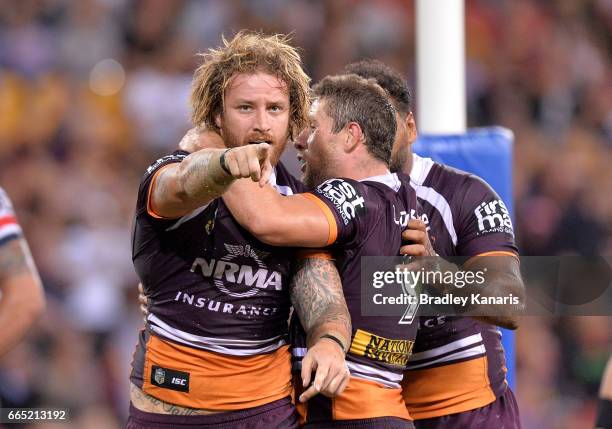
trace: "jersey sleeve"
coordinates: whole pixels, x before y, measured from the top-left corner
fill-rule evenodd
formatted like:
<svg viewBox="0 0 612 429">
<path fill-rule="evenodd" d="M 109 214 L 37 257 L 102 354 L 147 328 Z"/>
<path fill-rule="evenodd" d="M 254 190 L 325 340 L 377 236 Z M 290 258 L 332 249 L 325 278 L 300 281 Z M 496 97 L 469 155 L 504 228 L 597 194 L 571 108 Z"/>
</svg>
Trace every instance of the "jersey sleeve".
<svg viewBox="0 0 612 429">
<path fill-rule="evenodd" d="M 337 244 L 338 245 L 344 245 L 354 241 L 360 236 L 360 231 L 364 230 L 366 221 L 366 202 L 367 196 L 365 187 L 361 183 L 350 179 L 336 178 L 328 180 L 317 187 L 314 191 L 302 194 L 317 204 L 324 213 L 327 218 L 330 229 L 329 239 L 327 245 Z"/>
<path fill-rule="evenodd" d="M 459 208 L 457 251 L 459 255 L 469 257 L 494 252 L 496 253 L 518 255 L 511 217 L 507 207 L 497 193 L 485 182 L 476 176 L 471 175 L 466 178 L 466 182 L 462 188 L 462 192 L 457 196 Z"/>
<path fill-rule="evenodd" d="M 180 163 L 190 153 L 183 151 L 175 151 L 174 153 L 160 158 L 150 165 L 145 172 L 142 178 L 138 193 L 137 208 L 137 215 L 146 215 L 152 218 L 160 218 L 157 216 L 150 211 L 150 191 L 151 187 L 154 182 L 157 173 L 165 166 L 174 163 Z"/>
<path fill-rule="evenodd" d="M 22 230 L 17 221 L 11 201 L 5 191 L 0 188 L 0 246 L 4 245 L 12 240 L 22 236 Z"/>
<path fill-rule="evenodd" d="M 275 187 L 280 194 L 284 195 L 291 195 L 295 194 L 308 192 L 309 190 L 303 183 L 293 176 L 280 161 L 276 166 L 275 170 L 276 172 L 276 178 L 277 182 Z"/>
</svg>

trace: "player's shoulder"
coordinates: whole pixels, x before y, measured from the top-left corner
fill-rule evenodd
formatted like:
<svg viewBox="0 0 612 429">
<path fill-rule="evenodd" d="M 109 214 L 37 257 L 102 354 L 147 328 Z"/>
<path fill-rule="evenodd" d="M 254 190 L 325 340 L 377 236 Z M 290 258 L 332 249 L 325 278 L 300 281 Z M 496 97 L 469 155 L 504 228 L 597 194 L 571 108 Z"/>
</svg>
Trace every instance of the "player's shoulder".
<svg viewBox="0 0 612 429">
<path fill-rule="evenodd" d="M 474 174 L 433 160 L 429 158 L 424 158 L 415 154 L 413 157 L 413 167 L 410 177 L 411 183 L 417 190 L 417 195 L 422 195 L 426 194 L 428 190 L 433 190 L 437 194 L 442 196 L 448 200 L 461 200 L 469 194 L 485 196 L 490 195 L 497 195 L 492 187 L 482 178 Z"/>
<path fill-rule="evenodd" d="M 13 206 L 12 202 L 10 198 L 4 189 L 0 187 L 0 218 L 14 217 L 15 215 Z"/>
<path fill-rule="evenodd" d="M 380 175 L 369 177 L 360 181 L 365 187 L 369 187 L 378 192 L 385 193 L 392 192 L 397 193 L 402 186 L 402 179 L 398 173 L 388 173 Z"/>
<path fill-rule="evenodd" d="M 157 171 L 164 166 L 171 163 L 176 163 L 180 162 L 190 154 L 189 152 L 182 150 L 176 150 L 170 154 L 162 156 L 150 164 L 147 168 L 145 172 L 143 177 L 143 181 L 150 177 Z"/>
<path fill-rule="evenodd" d="M 388 199 L 391 194 L 396 194 L 402 187 L 402 182 L 396 173 L 389 173 L 381 175 L 373 176 L 358 180 L 352 178 L 342 177 L 330 178 L 319 185 L 311 192 L 325 196 L 335 202 L 342 203 L 346 201 L 364 203 L 368 205 L 379 206 L 378 201 Z"/>
<path fill-rule="evenodd" d="M 368 204 L 376 203 L 378 200 L 387 199 L 392 195 L 397 194 L 402 187 L 402 182 L 396 173 L 388 173 L 369 177 L 360 180 L 344 177 L 333 178 L 327 180 L 317 187 L 317 192 L 339 192 L 347 196 L 352 195 L 359 196 L 365 198 Z"/>
<path fill-rule="evenodd" d="M 359 181 L 354 179 L 343 177 L 334 177 L 326 180 L 314 188 L 311 192 L 315 194 L 321 195 L 331 200 L 331 201 L 340 203 L 349 200 L 363 198 L 363 195 L 366 190 L 366 185 Z"/>
<path fill-rule="evenodd" d="M 21 236 L 22 232 L 20 227 L 17 221 L 12 203 L 7 193 L 0 186 L 0 246 L 13 239 Z"/>
<path fill-rule="evenodd" d="M 12 204 L 10 199 L 8 195 L 5 190 L 1 187 L 0 188 L 0 209 L 1 211 L 4 207 L 8 207 L 8 208 L 12 207 Z"/>
</svg>

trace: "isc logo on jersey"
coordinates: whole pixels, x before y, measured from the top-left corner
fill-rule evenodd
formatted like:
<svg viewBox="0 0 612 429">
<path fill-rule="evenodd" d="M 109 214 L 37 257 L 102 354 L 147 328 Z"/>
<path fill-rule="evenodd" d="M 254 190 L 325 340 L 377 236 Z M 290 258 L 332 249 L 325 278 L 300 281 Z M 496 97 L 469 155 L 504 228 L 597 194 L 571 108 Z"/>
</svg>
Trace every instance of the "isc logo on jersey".
<svg viewBox="0 0 612 429">
<path fill-rule="evenodd" d="M 502 200 L 498 199 L 493 201 L 481 203 L 474 211 L 478 222 L 478 229 L 480 234 L 496 232 L 504 232 L 509 234 L 513 234 L 513 228 L 509 212 Z"/>
<path fill-rule="evenodd" d="M 249 245 L 232 245 L 224 244 L 227 254 L 218 259 L 196 258 L 191 267 L 191 272 L 200 271 L 204 277 L 212 278 L 216 287 L 225 294 L 238 298 L 251 297 L 263 290 L 282 290 L 282 276 L 278 271 L 270 270 L 263 261 L 270 253 L 256 249 Z"/>
<path fill-rule="evenodd" d="M 363 197 L 357 193 L 356 189 L 349 183 L 341 179 L 330 179 L 317 187 L 317 191 L 331 201 L 338 210 L 342 218 L 344 224 L 347 225 L 349 221 L 356 218 L 357 214 L 365 209 L 365 202 Z"/>
</svg>

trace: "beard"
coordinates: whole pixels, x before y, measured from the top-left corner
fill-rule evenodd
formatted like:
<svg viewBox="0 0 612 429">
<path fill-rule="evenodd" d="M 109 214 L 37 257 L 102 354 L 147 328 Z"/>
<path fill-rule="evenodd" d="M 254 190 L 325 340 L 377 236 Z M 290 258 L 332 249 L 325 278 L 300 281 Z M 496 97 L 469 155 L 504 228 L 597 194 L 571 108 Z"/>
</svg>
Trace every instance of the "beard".
<svg viewBox="0 0 612 429">
<path fill-rule="evenodd" d="M 407 145 L 402 145 L 395 154 L 392 155 L 390 162 L 390 171 L 393 173 L 398 172 L 402 172 L 404 167 L 406 165 L 410 155 L 409 146 Z"/>
<path fill-rule="evenodd" d="M 314 189 L 321 184 L 327 180 L 333 177 L 330 173 L 330 160 L 322 160 L 317 168 L 312 168 L 310 164 L 307 164 L 307 167 L 304 173 L 303 180 L 304 185 L 309 189 Z"/>
</svg>

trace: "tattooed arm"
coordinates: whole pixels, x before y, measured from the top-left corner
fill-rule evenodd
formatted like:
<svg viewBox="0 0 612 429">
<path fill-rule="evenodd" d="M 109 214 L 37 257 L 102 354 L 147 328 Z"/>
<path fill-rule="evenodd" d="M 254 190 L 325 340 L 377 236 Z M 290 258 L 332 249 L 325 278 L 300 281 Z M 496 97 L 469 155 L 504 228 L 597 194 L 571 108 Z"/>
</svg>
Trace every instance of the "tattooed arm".
<svg viewBox="0 0 612 429">
<path fill-rule="evenodd" d="M 270 146 L 266 143 L 262 143 L 228 149 L 207 148 L 199 150 L 187 156 L 182 162 L 170 164 L 163 167 L 157 172 L 152 182 L 150 192 L 150 208 L 156 215 L 166 218 L 176 218 L 184 215 L 220 196 L 237 178 L 250 178 L 254 181 L 258 181 L 263 186 L 267 181 L 272 171 L 270 160 Z"/>
<path fill-rule="evenodd" d="M 45 301 L 40 279 L 34 264 L 26 241 L 22 238 L 15 238 L 0 247 L 0 287 L 2 294 L 0 301 L 0 325 L 2 329 L 0 333 L 0 356 L 2 356 L 20 341 L 32 325 L 44 310 Z"/>
<path fill-rule="evenodd" d="M 322 335 L 331 334 L 339 338 L 342 342 L 344 350 L 348 350 L 351 337 L 351 322 L 343 293 L 340 277 L 336 267 L 331 259 L 307 258 L 298 260 L 291 284 L 291 301 L 303 327 L 308 336 L 307 343 L 310 348 Z"/>
<path fill-rule="evenodd" d="M 340 277 L 332 259 L 307 258 L 298 260 L 291 284 L 291 301 L 307 335 L 308 351 L 302 362 L 302 380 L 304 388 L 309 385 L 312 371 L 316 371 L 314 382 L 299 398 L 302 403 L 319 393 L 329 396 L 335 396 L 341 393 L 348 383 L 350 374 L 343 357 L 349 349 L 352 331 L 350 315 L 344 297 Z M 336 338 L 337 342 L 328 336 Z"/>
<path fill-rule="evenodd" d="M 142 411 L 159 414 L 167 414 L 184 416 L 197 415 L 203 415 L 214 414 L 221 411 L 210 411 L 202 409 L 198 409 L 179 406 L 158 399 L 145 393 L 139 388 L 133 384 L 130 384 L 130 400 L 134 407 Z"/>
</svg>

